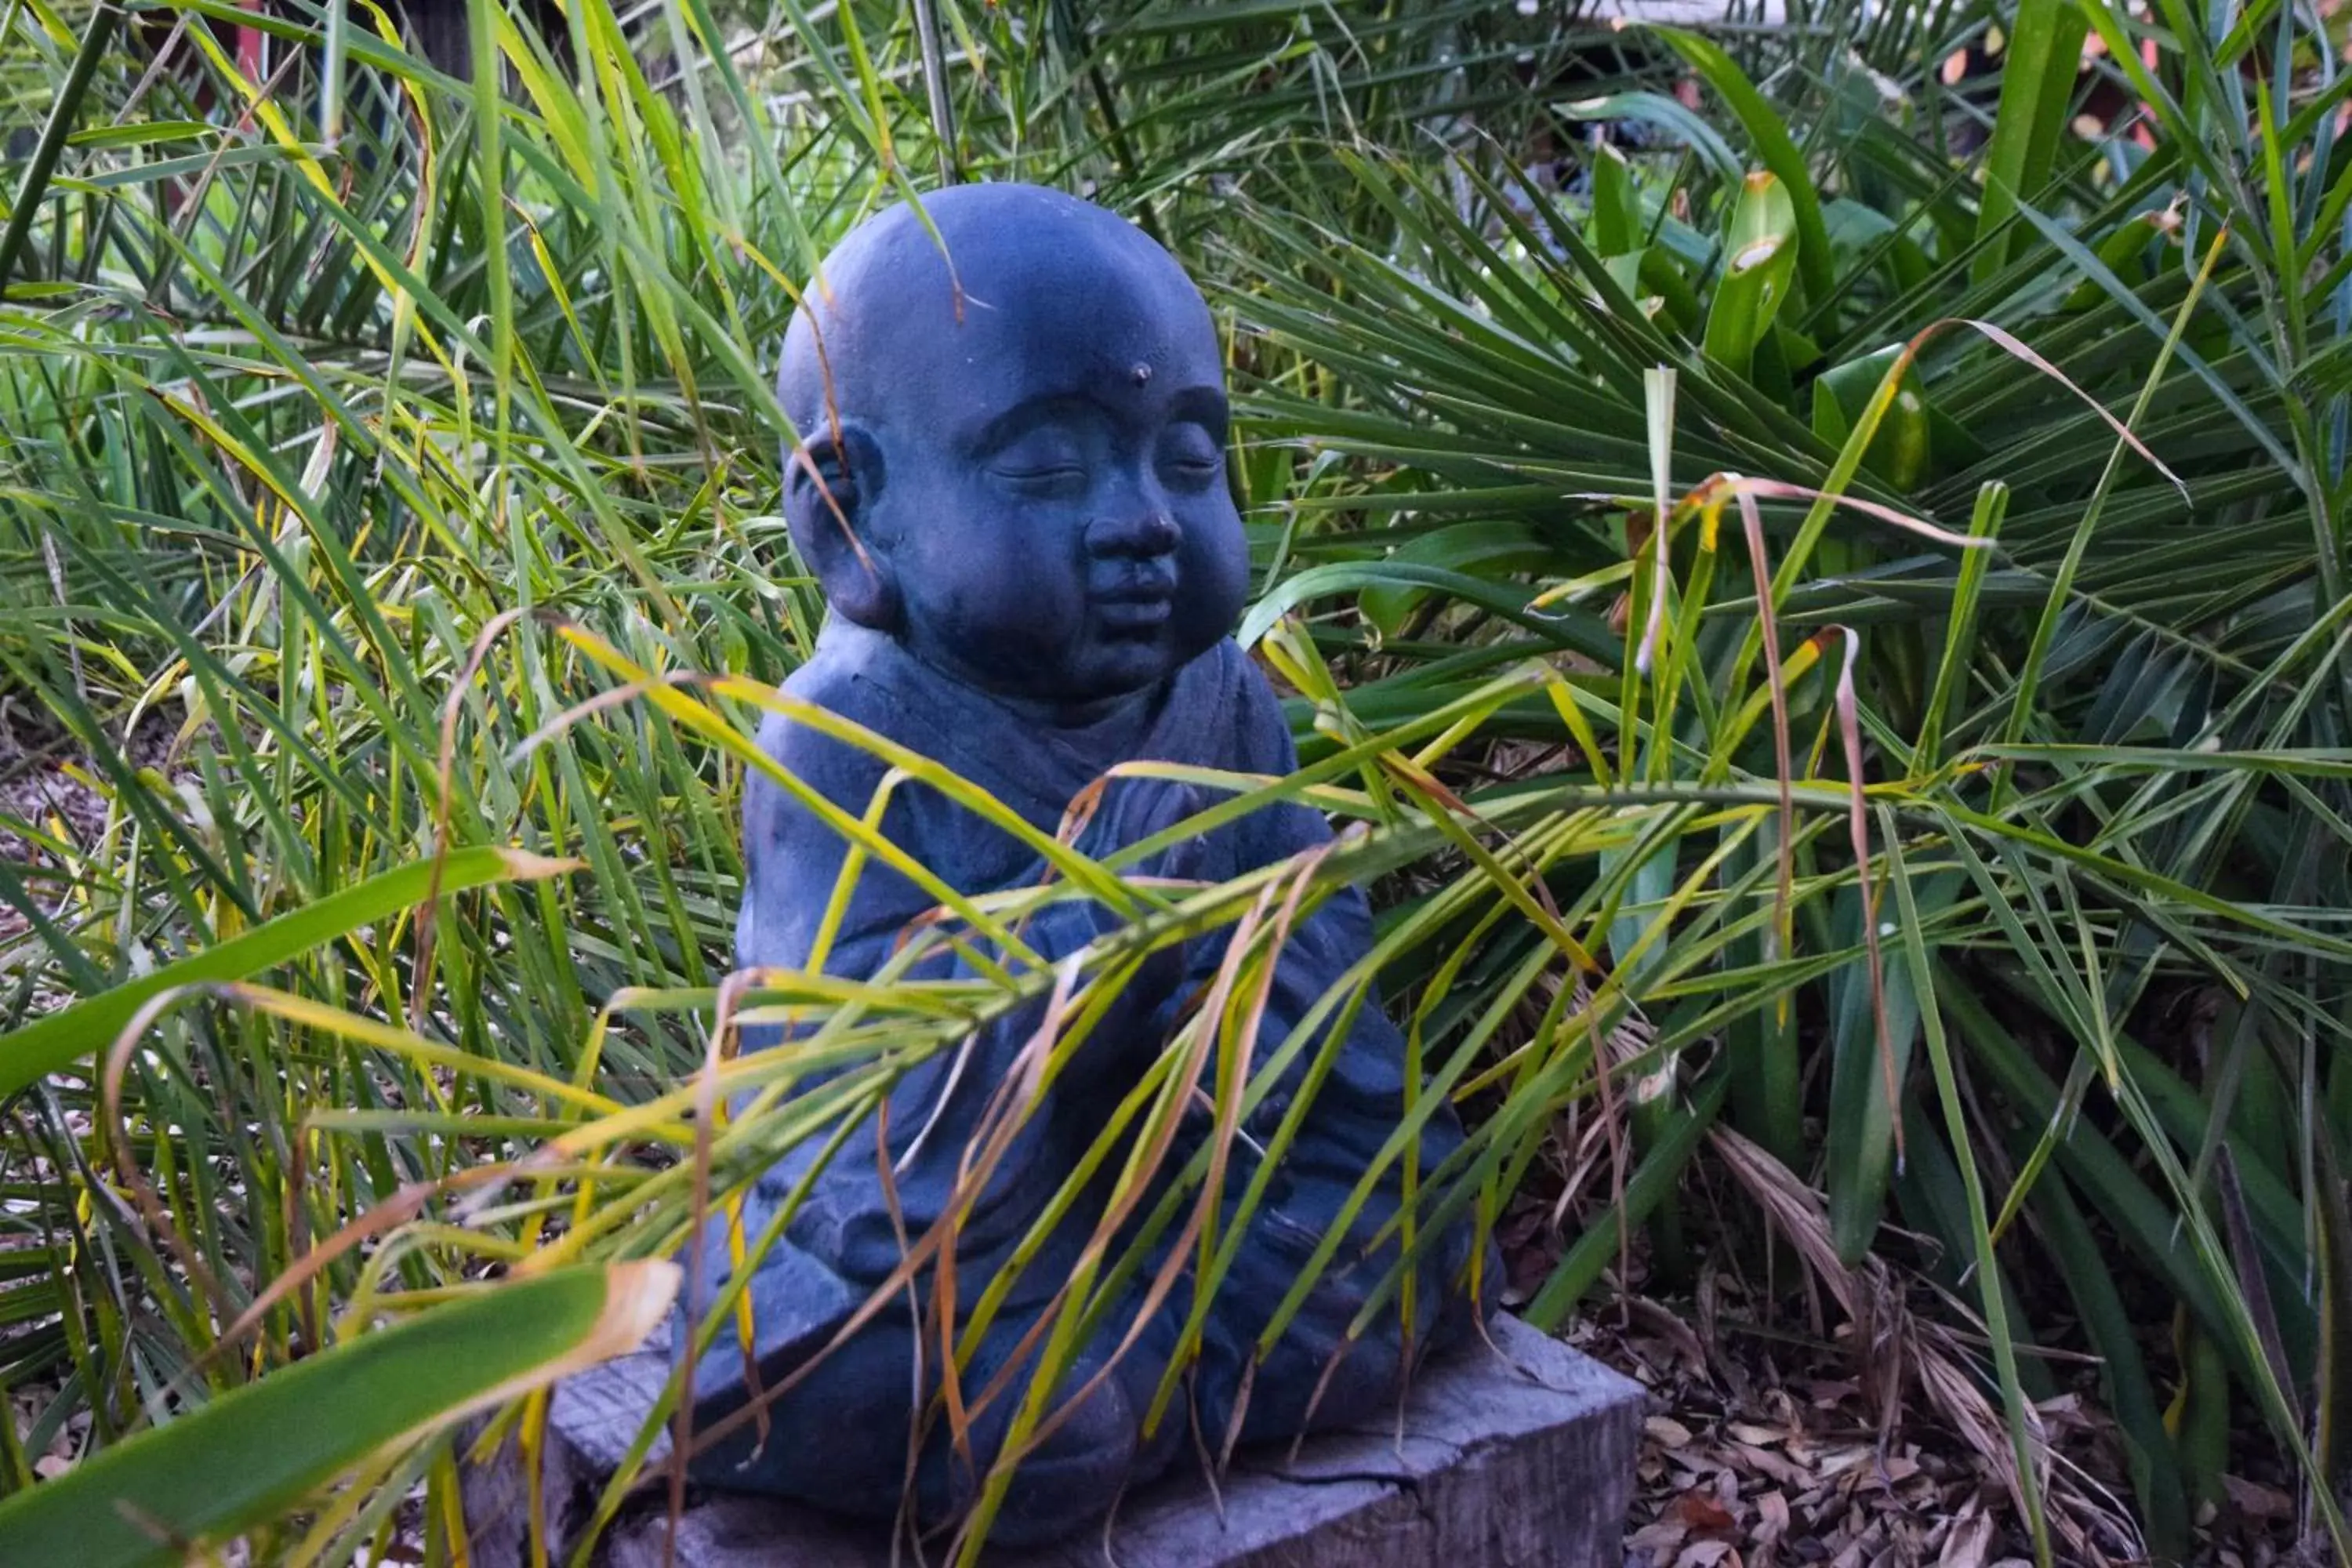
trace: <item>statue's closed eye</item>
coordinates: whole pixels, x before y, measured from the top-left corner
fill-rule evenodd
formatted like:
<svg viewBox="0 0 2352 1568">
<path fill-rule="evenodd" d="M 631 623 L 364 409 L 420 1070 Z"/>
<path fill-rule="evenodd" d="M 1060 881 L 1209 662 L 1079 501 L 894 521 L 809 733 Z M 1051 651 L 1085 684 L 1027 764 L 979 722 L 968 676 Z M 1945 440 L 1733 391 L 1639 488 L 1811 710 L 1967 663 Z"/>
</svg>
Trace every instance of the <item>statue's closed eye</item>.
<svg viewBox="0 0 2352 1568">
<path fill-rule="evenodd" d="M 1223 475 L 1223 453 L 1212 437 L 1199 426 L 1179 426 L 1160 444 L 1157 460 L 1163 475 L 1175 481 L 1192 486 L 1204 485 Z"/>
<path fill-rule="evenodd" d="M 1083 483 L 1087 474 L 1086 453 L 1078 443 L 1063 432 L 1039 429 L 1011 442 L 987 462 L 988 472 L 1024 488 L 1042 486 L 1057 487 Z"/>
<path fill-rule="evenodd" d="M 1087 469 L 1081 462 L 1070 460 L 1038 463 L 1003 463 L 992 465 L 991 471 L 1005 478 L 1018 480 L 1052 479 L 1065 477 L 1083 477 Z"/>
</svg>

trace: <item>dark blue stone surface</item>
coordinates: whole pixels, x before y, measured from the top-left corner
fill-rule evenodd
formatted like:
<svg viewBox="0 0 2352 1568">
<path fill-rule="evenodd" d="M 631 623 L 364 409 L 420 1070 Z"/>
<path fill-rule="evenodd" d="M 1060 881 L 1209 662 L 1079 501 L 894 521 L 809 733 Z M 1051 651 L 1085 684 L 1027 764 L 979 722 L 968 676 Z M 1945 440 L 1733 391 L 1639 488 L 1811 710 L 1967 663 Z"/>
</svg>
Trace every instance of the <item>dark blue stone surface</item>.
<svg viewBox="0 0 2352 1568">
<path fill-rule="evenodd" d="M 954 187 L 925 200 L 934 236 L 908 206 L 869 219 L 833 255 L 788 335 L 779 392 L 803 440 L 786 487 L 787 521 L 833 606 L 814 656 L 785 689 L 952 768 L 1047 834 L 1115 763 L 1143 759 L 1274 775 L 1296 766 L 1281 710 L 1265 679 L 1227 637 L 1245 592 L 1247 552 L 1223 465 L 1227 417 L 1219 340 L 1200 294 L 1168 254 L 1119 217 L 1055 191 L 1004 184 Z M 1024 1268 L 958 1381 L 971 1420 L 961 1452 L 940 1411 L 940 1281 L 933 1268 L 809 1368 L 901 1262 L 901 1243 L 940 1217 L 988 1106 L 1044 1016 L 1040 1000 L 911 1070 L 828 1163 L 815 1145 L 779 1161 L 746 1198 L 741 1228 L 754 1237 L 822 1164 L 779 1244 L 752 1266 L 750 1356 L 729 1326 L 696 1365 L 694 1424 L 707 1430 L 795 1373 L 794 1385 L 693 1461 L 703 1484 L 782 1494 L 855 1515 L 940 1524 L 968 1507 L 1026 1392 L 1042 1317 L 1094 1231 L 1110 1180 L 1100 1176 Z M 1022 1463 L 992 1537 L 1040 1542 L 1097 1521 L 1122 1492 L 1187 1456 L 1362 1418 L 1397 1398 L 1403 1365 L 1468 1321 L 1459 1291 L 1473 1239 L 1464 1223 L 1418 1268 L 1412 1346 L 1392 1300 L 1350 1343 L 1349 1331 L 1397 1258 L 1395 1236 L 1371 1246 L 1402 1201 L 1402 1170 L 1387 1170 L 1272 1353 L 1256 1353 L 1264 1331 L 1404 1113 L 1404 1044 L 1372 998 L 1339 1040 L 1303 1052 L 1236 1141 L 1220 1200 L 1230 1213 L 1318 1054 L 1330 1064 L 1216 1294 L 1176 1403 L 1149 1432 L 1144 1418 L 1195 1305 L 1189 1267 L 1155 1303 L 1156 1254 L 1102 1317 L 1057 1393 L 1061 1424 Z M 959 1226 L 951 1307 L 960 1326 L 1223 963 L 1226 931 L 1146 963 L 1044 1095 Z M 809 968 L 848 845 L 808 801 L 757 774 L 747 787 L 740 964 Z M 880 831 L 950 886 L 973 895 L 1040 883 L 1047 868 L 1033 848 L 923 784 L 895 783 Z M 1347 889 L 1296 926 L 1275 969 L 1257 1041 L 1269 1053 L 1370 946 L 1369 908 Z M 1180 842 L 1144 872 L 1218 882 L 1328 842 L 1318 814 L 1282 805 Z M 821 966 L 836 976 L 870 977 L 939 902 L 897 869 L 868 860 Z M 772 719 L 762 747 L 818 798 L 862 816 L 887 773 L 879 758 L 803 724 Z M 1079 845 L 1101 856 L 1183 819 L 1211 798 L 1187 784 L 1121 778 L 1110 784 Z M 1122 922 L 1099 904 L 1070 899 L 1030 917 L 1021 938 L 1048 960 L 1068 956 Z M 1424 1171 L 1460 1143 L 1449 1111 L 1421 1140 Z M 703 1300 L 729 1274 L 730 1247 L 714 1233 L 702 1256 Z M 919 974 L 976 977 L 972 954 L 940 950 Z M 1171 1172 L 1210 1131 L 1203 1113 L 1180 1129 Z M 772 1025 L 747 1049 L 781 1044 Z"/>
</svg>

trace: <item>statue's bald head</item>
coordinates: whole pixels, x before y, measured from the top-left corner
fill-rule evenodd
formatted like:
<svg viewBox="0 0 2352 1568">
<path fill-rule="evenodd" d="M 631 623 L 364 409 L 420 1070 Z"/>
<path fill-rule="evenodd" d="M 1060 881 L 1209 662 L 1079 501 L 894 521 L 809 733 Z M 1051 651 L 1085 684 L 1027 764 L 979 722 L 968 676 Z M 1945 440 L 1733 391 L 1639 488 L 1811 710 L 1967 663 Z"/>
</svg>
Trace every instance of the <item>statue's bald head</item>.
<svg viewBox="0 0 2352 1568">
<path fill-rule="evenodd" d="M 841 615 L 899 638 L 923 659 L 987 689 L 1069 712 L 1145 686 L 1222 637 L 1239 611 L 1247 552 L 1223 469 L 1226 414 L 1220 340 L 1202 295 L 1165 249 L 1118 216 L 1056 191 L 1013 184 L 952 187 L 870 218 L 827 258 L 786 334 L 778 395 L 799 436 L 788 457 L 784 508 L 796 544 Z"/>
<path fill-rule="evenodd" d="M 1213 323 L 1198 290 L 1171 256 L 1134 225 L 1103 208 L 1054 189 L 1016 183 L 952 186 L 888 209 L 860 225 L 826 258 L 788 329 L 779 377 L 779 400 L 803 439 L 828 432 L 835 417 L 879 426 L 941 412 L 941 405 L 984 391 L 977 383 L 1022 376 L 1040 354 L 1057 354 L 1122 317 L 1155 316 L 1171 352 L 1184 339 L 1214 351 Z"/>
</svg>

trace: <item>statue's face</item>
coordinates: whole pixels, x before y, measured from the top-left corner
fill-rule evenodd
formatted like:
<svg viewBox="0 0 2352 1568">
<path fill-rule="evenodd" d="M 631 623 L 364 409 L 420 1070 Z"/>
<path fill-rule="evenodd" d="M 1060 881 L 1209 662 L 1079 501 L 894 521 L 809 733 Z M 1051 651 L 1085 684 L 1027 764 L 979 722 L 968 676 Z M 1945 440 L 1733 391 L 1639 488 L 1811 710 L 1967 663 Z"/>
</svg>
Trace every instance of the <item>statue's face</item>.
<svg viewBox="0 0 2352 1568">
<path fill-rule="evenodd" d="M 912 653 L 947 673 L 1003 697 L 1069 712 L 1147 689 L 1226 635 L 1239 612 L 1247 575 L 1246 546 L 1223 467 L 1228 415 L 1216 331 L 1197 291 L 1163 251 L 1106 214 L 1064 225 L 1047 217 L 963 232 L 942 223 L 965 294 L 960 322 L 950 292 L 926 275 L 898 301 L 898 318 L 876 324 L 873 271 L 857 278 L 859 322 L 835 335 L 842 386 L 856 388 L 858 409 L 842 409 L 873 444 L 859 481 L 859 534 L 895 584 L 898 631 Z M 918 234 L 903 268 L 931 274 L 937 247 Z"/>
</svg>

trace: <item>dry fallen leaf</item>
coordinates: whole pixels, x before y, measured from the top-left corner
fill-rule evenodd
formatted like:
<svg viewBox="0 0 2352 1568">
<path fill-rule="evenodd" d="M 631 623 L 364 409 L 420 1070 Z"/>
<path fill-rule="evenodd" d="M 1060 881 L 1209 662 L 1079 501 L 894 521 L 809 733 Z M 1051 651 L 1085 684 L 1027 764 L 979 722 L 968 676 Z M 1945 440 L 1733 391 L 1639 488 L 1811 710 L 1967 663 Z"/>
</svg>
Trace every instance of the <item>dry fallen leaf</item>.
<svg viewBox="0 0 2352 1568">
<path fill-rule="evenodd" d="M 2232 1475 L 2223 1475 L 2221 1482 L 2231 1505 L 2242 1515 L 2253 1519 L 2289 1520 L 2296 1515 L 2294 1500 L 2284 1491 Z"/>
<path fill-rule="evenodd" d="M 1677 1501 L 1674 1512 L 1696 1532 L 1726 1532 L 1736 1528 L 1737 1518 L 1714 1496 L 1704 1490 L 1695 1489 L 1684 1493 Z"/>
<path fill-rule="evenodd" d="M 1969 1379 L 1981 1357 L 1956 1341 L 1926 1339 L 1919 1321 L 1885 1298 L 1875 1300 L 1867 1340 L 1830 1321 L 1846 1303 L 1831 1296 L 1792 1307 L 1789 1287 L 1716 1272 L 1699 1300 L 1662 1310 L 1651 1302 L 1584 1320 L 1568 1336 L 1591 1354 L 1640 1380 L 1657 1415 L 1646 1424 L 1624 1562 L 1633 1568 L 2002 1568 L 2026 1543 L 2002 1465 L 2009 1438 L 1996 1408 Z M 2147 1558 L 2113 1498 L 2126 1488 L 2109 1421 L 2086 1377 L 2034 1411 L 2047 1437 L 2069 1449 L 2048 1493 L 2056 1560 L 2071 1568 L 2118 1568 Z M 2284 1557 L 2251 1552 L 2228 1563 L 2231 1532 L 2279 1531 L 2283 1521 L 2253 1521 L 2276 1504 L 2259 1491 L 2234 1491 L 2211 1531 L 2200 1532 L 2199 1559 L 2223 1568 L 2285 1568 Z M 1774 1333 L 1700 1332 L 1704 1361 L 1669 1323 L 1703 1311 L 1719 1327 L 1761 1323 Z M 1849 1369 L 1883 1352 L 1912 1380 L 1895 1389 Z M 1904 1343 L 1881 1348 L 1891 1324 L 1903 1329 Z M 1878 1402 L 1896 1395 L 1906 1402 L 1890 1416 Z M 2284 1478 L 2253 1470 L 2274 1489 Z M 1807 1306 L 1806 1326 L 1789 1331 Z"/>
<path fill-rule="evenodd" d="M 1678 1547 L 1688 1534 L 1687 1526 L 1678 1520 L 1670 1517 L 1662 1519 L 1643 1527 L 1627 1537 L 1626 1545 L 1630 1551 L 1667 1552 Z"/>
<path fill-rule="evenodd" d="M 1734 1450 L 1738 1459 L 1758 1473 L 1783 1486 L 1792 1488 L 1801 1492 L 1810 1489 L 1821 1479 L 1817 1473 L 1767 1450 L 1743 1445 Z"/>
<path fill-rule="evenodd" d="M 1987 1515 L 1978 1514 L 1956 1522 L 1937 1562 L 1938 1568 L 1984 1568 L 1994 1541 L 1993 1521 Z"/>
<path fill-rule="evenodd" d="M 1822 1477 L 1834 1477 L 1865 1465 L 1874 1458 L 1874 1451 L 1868 1447 L 1855 1446 L 1822 1454 L 1818 1468 Z"/>
<path fill-rule="evenodd" d="M 1722 1541 L 1710 1541 L 1695 1543 L 1685 1549 L 1675 1559 L 1675 1568 L 1738 1568 L 1739 1560 L 1732 1544 Z"/>
</svg>

